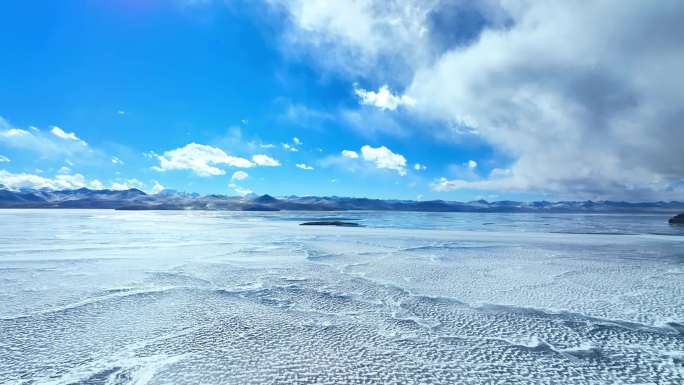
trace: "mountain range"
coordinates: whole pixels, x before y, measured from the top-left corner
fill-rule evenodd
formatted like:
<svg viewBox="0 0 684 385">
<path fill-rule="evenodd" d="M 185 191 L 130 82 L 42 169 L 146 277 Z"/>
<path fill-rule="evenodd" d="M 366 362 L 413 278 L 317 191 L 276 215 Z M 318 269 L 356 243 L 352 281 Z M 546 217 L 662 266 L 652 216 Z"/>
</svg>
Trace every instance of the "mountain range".
<svg viewBox="0 0 684 385">
<path fill-rule="evenodd" d="M 483 200 L 464 202 L 437 200 L 424 201 L 402 200 L 391 200 L 345 197 L 288 196 L 275 198 L 269 195 L 228 196 L 215 194 L 203 195 L 165 190 L 157 194 L 147 194 L 139 189 L 119 190 L 93 190 L 85 188 L 66 190 L 28 189 L 10 190 L 0 186 L 0 208 L 61 208 L 139 210 L 219 210 L 264 211 L 296 210 L 325 211 L 364 210 L 439 212 L 598 212 L 631 213 L 672 213 L 684 211 L 684 203 L 675 201 L 669 202 L 644 202 L 638 203 L 614 201 L 537 201 L 533 202 L 501 201 L 490 202 Z"/>
</svg>

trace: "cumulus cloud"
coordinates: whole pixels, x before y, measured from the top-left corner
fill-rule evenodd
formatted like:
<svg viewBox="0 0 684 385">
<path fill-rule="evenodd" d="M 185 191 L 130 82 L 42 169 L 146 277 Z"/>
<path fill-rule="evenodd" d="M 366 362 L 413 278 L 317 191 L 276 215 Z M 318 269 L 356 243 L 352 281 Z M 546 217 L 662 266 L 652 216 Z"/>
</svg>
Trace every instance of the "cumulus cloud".
<svg viewBox="0 0 684 385">
<path fill-rule="evenodd" d="M 87 143 L 81 139 L 77 137 L 75 133 L 73 132 L 66 132 L 59 127 L 55 126 L 53 126 L 50 132 L 55 136 L 62 139 L 77 142 L 84 146 L 87 146 Z"/>
<path fill-rule="evenodd" d="M 32 126 L 27 130 L 14 127 L 6 120 L 0 116 L 0 144 L 5 146 L 36 153 L 43 157 L 72 156 L 93 155 L 94 153 L 85 143 L 76 137 L 76 140 L 69 139 L 71 133 L 67 133 L 60 129 L 67 139 L 58 136 L 49 131 L 44 131 Z"/>
<path fill-rule="evenodd" d="M 404 156 L 392 152 L 391 150 L 384 146 L 374 148 L 368 145 L 364 145 L 361 149 L 361 155 L 364 160 L 374 163 L 377 168 L 384 169 L 388 169 L 396 171 L 402 176 L 406 175 L 406 160 Z"/>
<path fill-rule="evenodd" d="M 115 156 L 114 155 L 111 159 L 111 161 L 113 164 L 122 165 L 125 163 L 122 160 Z"/>
<path fill-rule="evenodd" d="M 27 173 L 14 173 L 4 170 L 0 170 L 0 184 L 11 190 L 17 190 L 23 188 L 60 190 L 69 189 L 76 189 L 86 187 L 96 189 L 101 188 L 101 183 L 97 180 L 88 181 L 82 174 L 61 174 L 57 175 L 53 178 L 49 178 Z"/>
<path fill-rule="evenodd" d="M 397 58 L 406 72 L 397 71 L 391 82 L 406 85 L 404 94 L 420 102 L 409 108 L 410 113 L 422 119 L 440 121 L 457 137 L 464 132 L 475 132 L 506 158 L 512 159 L 509 176 L 467 182 L 468 188 L 493 188 L 542 191 L 561 196 L 632 199 L 684 198 L 684 153 L 680 150 L 684 139 L 681 123 L 684 119 L 684 77 L 680 76 L 684 55 L 679 36 L 684 35 L 684 3 L 675 0 L 648 3 L 613 0 L 585 2 L 505 2 L 385 1 L 331 1 L 284 0 L 275 2 L 287 9 L 293 25 L 290 38 L 293 47 L 309 47 L 327 68 L 360 74 L 387 73 L 384 58 Z M 475 15 L 483 20 L 482 27 L 454 29 L 460 14 L 453 7 L 474 7 Z M 459 188 L 463 183 L 451 183 L 448 188 Z M 436 130 L 432 134 L 444 137 L 444 133 Z M 377 95 L 367 101 L 375 105 Z"/>
<path fill-rule="evenodd" d="M 1 155 L 0 156 L 0 163 L 6 162 L 10 162 L 10 160 L 7 156 Z"/>
<path fill-rule="evenodd" d="M 303 144 L 301 140 L 297 137 L 293 137 L 293 140 L 292 140 L 295 145 L 301 145 Z"/>
<path fill-rule="evenodd" d="M 463 49 L 446 52 L 434 64 L 418 71 L 408 92 L 418 98 L 430 96 L 430 103 L 415 106 L 424 115 L 440 119 L 464 120 L 466 116 L 484 139 L 514 157 L 511 174 L 504 180 L 495 179 L 467 184 L 468 188 L 494 188 L 549 191 L 559 194 L 592 198 L 649 199 L 671 196 L 684 177 L 684 154 L 679 148 L 684 139 L 681 122 L 684 117 L 684 80 L 677 75 L 684 58 L 678 36 L 684 32 L 678 17 L 684 14 L 684 4 L 678 1 L 651 5 L 607 1 L 583 3 L 577 7 L 568 3 L 533 3 L 511 6 L 507 9 L 516 23 L 506 32 L 485 31 L 477 42 Z M 464 183 L 451 183 L 449 188 L 458 188 Z M 659 28 L 652 28 L 656 19 Z M 610 25 L 601 21 L 611 19 Z"/>
<path fill-rule="evenodd" d="M 279 161 L 268 156 L 263 154 L 259 154 L 252 157 L 252 161 L 256 164 L 260 166 L 275 167 L 280 165 Z"/>
<path fill-rule="evenodd" d="M 232 183 L 227 186 L 230 188 L 238 194 L 242 196 L 244 196 L 252 193 L 253 191 L 249 189 L 239 186 L 233 183 Z"/>
<path fill-rule="evenodd" d="M 357 96 L 361 104 L 373 106 L 383 110 L 395 110 L 400 106 L 411 106 L 415 105 L 415 100 L 409 96 L 405 95 L 396 95 L 392 94 L 388 86 L 383 84 L 377 92 L 373 91 L 369 91 L 355 86 L 354 91 Z"/>
<path fill-rule="evenodd" d="M 475 169 L 477 166 L 478 165 L 476 161 L 472 160 L 469 160 L 467 163 L 467 167 L 471 169 Z"/>
<path fill-rule="evenodd" d="M 295 165 L 297 166 L 295 167 L 305 170 L 313 170 L 314 168 L 304 163 L 299 163 Z"/>
<path fill-rule="evenodd" d="M 237 171 L 235 172 L 234 172 L 231 178 L 231 180 L 244 180 L 248 178 L 248 173 L 247 173 L 243 171 Z"/>
<path fill-rule="evenodd" d="M 352 150 L 343 150 L 341 153 L 343 157 L 354 159 L 359 158 L 359 156 L 357 152 Z"/>
<path fill-rule="evenodd" d="M 403 155 L 395 153 L 385 146 L 375 147 L 364 145 L 359 151 L 347 150 L 343 150 L 340 155 L 331 155 L 322 159 L 317 163 L 322 167 L 335 167 L 342 168 L 350 172 L 368 173 L 368 172 L 376 169 L 396 171 L 399 175 L 404 176 L 406 175 L 407 160 Z"/>
<path fill-rule="evenodd" d="M 417 172 L 418 171 L 426 170 L 427 168 L 428 167 L 420 163 L 416 163 L 414 164 L 414 168 Z"/>
<path fill-rule="evenodd" d="M 228 155 L 221 149 L 207 145 L 199 144 L 193 142 L 183 147 L 177 149 L 165 151 L 163 155 L 154 155 L 159 160 L 160 164 L 152 168 L 157 171 L 182 170 L 190 170 L 200 176 L 209 176 L 224 175 L 225 171 L 216 165 L 224 165 L 241 168 L 245 168 L 254 167 L 257 162 L 253 162 L 247 159 Z"/>
</svg>

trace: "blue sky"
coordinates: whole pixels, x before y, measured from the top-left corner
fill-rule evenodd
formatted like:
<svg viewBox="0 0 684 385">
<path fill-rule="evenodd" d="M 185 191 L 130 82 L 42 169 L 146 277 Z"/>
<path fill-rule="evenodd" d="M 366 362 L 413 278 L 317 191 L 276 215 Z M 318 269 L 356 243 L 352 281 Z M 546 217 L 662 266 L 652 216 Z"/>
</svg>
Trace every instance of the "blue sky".
<svg viewBox="0 0 684 385">
<path fill-rule="evenodd" d="M 138 187 L 151 192 L 164 188 L 203 193 L 243 194 L 249 191 L 279 195 L 337 195 L 387 198 L 468 200 L 475 199 L 668 199 L 682 196 L 683 167 L 670 165 L 682 159 L 652 159 L 676 132 L 654 107 L 668 95 L 672 120 L 682 112 L 676 105 L 680 92 L 652 88 L 653 78 L 634 86 L 629 72 L 609 70 L 609 61 L 620 59 L 642 65 L 612 42 L 576 46 L 575 52 L 593 54 L 596 62 L 588 64 L 559 52 L 548 53 L 551 58 L 537 62 L 538 49 L 554 41 L 558 27 L 530 30 L 529 21 L 541 11 L 551 15 L 564 9 L 508 9 L 493 2 L 351 2 L 265 1 L 261 2 L 177 1 L 129 1 L 9 2 L 1 6 L 0 40 L 4 57 L 0 65 L 0 182 L 8 187 Z M 583 13 L 604 10 L 578 8 L 566 28 L 580 30 Z M 526 72 L 509 63 L 535 60 Z M 654 143 L 640 144 L 631 137 L 655 136 Z M 634 23 L 633 15 L 623 11 L 617 22 Z M 624 120 L 635 120 L 651 131 L 624 125 Z M 615 142 L 614 133 L 620 131 L 619 146 L 594 146 Z M 601 30 L 592 30 L 587 37 L 599 39 Z M 523 48 L 509 51 L 507 44 Z"/>
</svg>

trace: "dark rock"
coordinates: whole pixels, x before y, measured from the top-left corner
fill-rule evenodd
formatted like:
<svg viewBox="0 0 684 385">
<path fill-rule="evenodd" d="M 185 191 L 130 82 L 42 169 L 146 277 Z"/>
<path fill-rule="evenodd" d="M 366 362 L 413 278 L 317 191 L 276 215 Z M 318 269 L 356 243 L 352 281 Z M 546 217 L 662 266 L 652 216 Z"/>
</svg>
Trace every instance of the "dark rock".
<svg viewBox="0 0 684 385">
<path fill-rule="evenodd" d="M 684 213 L 680 214 L 679 214 L 669 219 L 669 223 L 672 224 L 684 224 Z"/>
<path fill-rule="evenodd" d="M 357 223 L 352 222 L 334 221 L 314 221 L 310 222 L 306 222 L 299 224 L 301 225 L 322 226 L 330 226 L 351 227 L 359 227 L 361 226 Z"/>
<path fill-rule="evenodd" d="M 244 211 L 280 211 L 280 209 L 276 207 L 272 207 L 264 205 L 249 205 L 242 207 L 243 212 Z"/>
</svg>

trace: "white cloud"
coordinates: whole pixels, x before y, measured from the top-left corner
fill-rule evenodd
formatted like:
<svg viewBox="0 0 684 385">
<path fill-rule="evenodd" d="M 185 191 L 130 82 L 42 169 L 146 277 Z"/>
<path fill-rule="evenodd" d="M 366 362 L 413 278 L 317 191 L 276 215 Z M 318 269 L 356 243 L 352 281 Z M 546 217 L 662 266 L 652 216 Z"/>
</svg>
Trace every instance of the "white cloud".
<svg viewBox="0 0 684 385">
<path fill-rule="evenodd" d="M 0 156 L 0 163 L 5 162 L 10 162 L 10 160 L 7 156 L 1 155 Z"/>
<path fill-rule="evenodd" d="M 237 193 L 242 196 L 244 196 L 252 193 L 253 191 L 249 189 L 239 186 L 233 183 L 232 183 L 227 186 Z"/>
<path fill-rule="evenodd" d="M 296 152 L 299 150 L 296 147 L 287 143 L 282 143 L 283 150 L 284 149 L 288 151 Z"/>
<path fill-rule="evenodd" d="M 23 173 L 12 173 L 5 170 L 0 170 L 0 184 L 11 190 L 17 190 L 22 188 L 37 189 L 62 190 L 71 189 L 88 188 L 94 190 L 101 190 L 105 188 L 104 184 L 97 179 L 88 180 L 81 174 L 59 174 L 52 178 L 48 178 L 33 174 Z M 144 190 L 145 184 L 137 179 L 129 179 L 122 181 L 115 182 L 110 186 L 114 190 L 127 190 L 133 188 Z M 152 193 L 157 193 L 165 188 L 159 182 L 153 181 Z"/>
<path fill-rule="evenodd" d="M 311 48 L 317 50 L 310 57 L 323 67 L 343 71 L 354 75 L 367 76 L 373 73 L 386 76 L 385 72 L 394 73 L 402 73 L 407 65 L 414 62 L 423 62 L 429 58 L 432 48 L 429 44 L 430 31 L 425 24 L 436 1 L 374 1 L 366 0 L 358 1 L 336 0 L 321 1 L 313 0 L 272 0 L 268 2 L 286 9 L 293 28 L 284 32 L 284 49 L 288 52 Z"/>
<path fill-rule="evenodd" d="M 357 152 L 352 150 L 343 150 L 341 153 L 343 157 L 354 159 L 359 158 L 359 156 Z"/>
<path fill-rule="evenodd" d="M 427 166 L 424 165 L 419 163 L 415 163 L 414 165 L 414 169 L 417 171 L 427 170 Z"/>
<path fill-rule="evenodd" d="M 469 160 L 467 163 L 468 168 L 473 169 L 474 169 L 478 166 L 477 162 L 473 160 Z"/>
<path fill-rule="evenodd" d="M 273 167 L 280 166 L 280 163 L 276 160 L 266 155 L 263 154 L 253 155 L 252 160 L 253 162 L 260 166 L 264 166 Z"/>
<path fill-rule="evenodd" d="M 134 189 L 145 190 L 145 184 L 141 181 L 137 179 L 133 178 L 127 180 L 115 182 L 112 183 L 111 188 L 113 190 L 125 190 Z"/>
<path fill-rule="evenodd" d="M 292 138 L 292 144 L 288 143 L 282 143 L 282 146 L 285 150 L 295 152 L 299 151 L 299 148 L 296 146 L 300 146 L 304 143 L 297 137 Z"/>
<path fill-rule="evenodd" d="M 235 172 L 234 172 L 231 178 L 231 180 L 244 180 L 248 178 L 249 174 L 243 171 L 237 171 Z"/>
<path fill-rule="evenodd" d="M 680 151 L 684 136 L 681 124 L 684 119 L 684 77 L 680 76 L 684 55 L 681 46 L 683 1 L 641 3 L 616 0 L 581 2 L 526 2 L 512 1 L 460 2 L 438 1 L 341 1 L 271 0 L 284 7 L 293 22 L 287 40 L 294 49 L 308 48 L 323 67 L 366 76 L 382 73 L 381 80 L 406 85 L 405 94 L 421 102 L 408 111 L 425 120 L 443 122 L 449 133 L 431 129 L 434 136 L 460 138 L 464 132 L 475 132 L 497 150 L 497 154 L 513 159 L 508 182 L 492 181 L 492 185 L 586 198 L 649 199 L 684 198 L 684 152 Z M 463 10 L 483 18 L 484 29 L 463 40 L 453 31 Z M 376 104 L 377 95 L 367 101 Z"/>
<path fill-rule="evenodd" d="M 159 155 L 155 152 L 151 150 L 150 151 L 144 152 L 142 153 L 143 157 L 147 158 L 148 159 L 157 159 Z"/>
<path fill-rule="evenodd" d="M 430 101 L 416 107 L 426 117 L 458 121 L 467 116 L 483 138 L 501 151 L 513 155 L 512 174 L 505 179 L 469 183 L 470 188 L 494 188 L 551 192 L 558 196 L 592 199 L 626 199 L 633 200 L 683 198 L 684 194 L 681 184 L 684 174 L 684 154 L 681 149 L 684 138 L 681 122 L 684 118 L 684 79 L 679 75 L 684 58 L 679 37 L 684 31 L 676 15 L 684 14 L 684 3 L 644 4 L 604 1 L 578 4 L 534 2 L 524 4 L 502 3 L 514 21 L 510 29 L 503 31 L 485 31 L 475 43 L 463 49 L 446 52 L 434 64 L 418 71 L 407 93 L 422 100 L 429 97 Z M 657 29 L 652 28 L 651 20 L 659 20 Z"/>
<path fill-rule="evenodd" d="M 152 180 L 152 187 L 150 191 L 153 194 L 157 194 L 163 191 L 166 188 L 162 184 L 155 180 Z"/>
<path fill-rule="evenodd" d="M 273 144 L 260 144 L 261 149 L 262 148 L 267 148 L 265 149 L 277 147 Z"/>
<path fill-rule="evenodd" d="M 30 132 L 22 129 L 12 128 L 8 129 L 0 132 L 0 136 L 7 138 L 11 138 L 24 137 L 32 135 Z"/>
<path fill-rule="evenodd" d="M 364 145 L 361 149 L 361 154 L 363 159 L 370 162 L 373 162 L 377 168 L 384 169 L 388 169 L 396 171 L 402 176 L 406 175 L 406 160 L 404 156 L 392 152 L 391 150 L 384 146 L 374 148 L 368 145 Z"/>
<path fill-rule="evenodd" d="M 153 169 L 157 171 L 182 170 L 190 170 L 200 176 L 224 175 L 226 172 L 216 165 L 226 165 L 241 168 L 248 168 L 256 165 L 248 159 L 228 155 L 221 149 L 207 145 L 191 143 L 183 147 L 173 150 L 165 151 L 163 155 L 155 155 L 160 162 L 159 166 L 154 166 Z"/>
<path fill-rule="evenodd" d="M 111 159 L 111 161 L 113 164 L 122 165 L 125 163 L 122 160 L 115 156 L 114 155 Z"/>
<path fill-rule="evenodd" d="M 127 113 L 123 110 L 119 110 L 118 109 L 117 114 L 121 115 L 125 115 Z"/>
<path fill-rule="evenodd" d="M 59 127 L 55 126 L 53 126 L 50 132 L 55 136 L 57 137 L 65 140 L 69 140 L 77 142 L 83 145 L 83 146 L 87 146 L 87 143 L 81 139 L 77 137 L 75 133 L 73 132 L 66 132 Z"/>
<path fill-rule="evenodd" d="M 493 191 L 500 190 L 524 190 L 530 187 L 524 180 L 509 178 L 492 178 L 476 180 L 470 180 L 456 179 L 450 180 L 446 178 L 442 177 L 433 182 L 430 186 L 433 191 L 444 192 L 465 189 Z"/>
<path fill-rule="evenodd" d="M 97 179 L 95 179 L 90 182 L 89 187 L 90 188 L 94 190 L 102 190 L 105 188 L 103 183 Z"/>
<path fill-rule="evenodd" d="M 354 89 L 355 94 L 359 97 L 359 101 L 361 104 L 373 106 L 383 110 L 389 110 L 394 111 L 400 106 L 411 106 L 415 105 L 415 100 L 407 95 L 402 95 L 400 96 L 392 94 L 387 85 L 383 85 L 377 92 L 373 91 L 369 91 L 355 86 Z"/>
<path fill-rule="evenodd" d="M 314 168 L 304 163 L 300 163 L 296 164 L 296 167 L 301 169 L 308 170 L 313 170 Z"/>
<path fill-rule="evenodd" d="M 42 188 L 54 190 L 75 189 L 86 187 L 97 189 L 100 182 L 97 180 L 89 181 L 81 174 L 67 174 L 57 175 L 53 178 L 48 178 L 33 174 L 23 173 L 12 173 L 5 170 L 0 170 L 0 184 L 11 190 L 16 190 L 22 188 L 42 189 Z"/>
<path fill-rule="evenodd" d="M 0 144 L 6 146 L 36 153 L 43 157 L 71 156 L 86 155 L 93 155 L 93 151 L 79 140 L 65 140 L 54 135 L 49 132 L 42 131 L 32 126 L 28 130 L 12 127 L 8 121 L 0 116 Z"/>
<path fill-rule="evenodd" d="M 63 166 L 59 168 L 57 172 L 59 174 L 67 174 L 71 173 L 71 169 L 70 168 L 66 166 Z"/>
<path fill-rule="evenodd" d="M 372 173 L 376 169 L 386 169 L 395 171 L 402 176 L 406 175 L 406 170 L 407 162 L 404 156 L 393 152 L 385 146 L 381 146 L 375 148 L 368 145 L 364 145 L 359 152 L 351 150 L 343 150 L 340 155 L 331 155 L 319 160 L 318 165 L 325 168 L 331 166 L 341 168 L 353 173 Z M 369 167 L 370 162 L 374 167 Z"/>
<path fill-rule="evenodd" d="M 467 188 L 469 182 L 467 181 L 458 179 L 454 180 L 449 180 L 445 177 L 441 177 L 433 182 L 430 187 L 434 191 L 441 192 L 450 191 Z"/>
<path fill-rule="evenodd" d="M 112 183 L 111 188 L 112 190 L 123 191 L 132 189 L 136 189 L 152 194 L 157 194 L 163 191 L 166 188 L 159 182 L 153 179 L 151 182 L 152 187 L 148 189 L 145 183 L 135 178 L 123 180 L 118 180 Z"/>
</svg>

